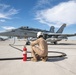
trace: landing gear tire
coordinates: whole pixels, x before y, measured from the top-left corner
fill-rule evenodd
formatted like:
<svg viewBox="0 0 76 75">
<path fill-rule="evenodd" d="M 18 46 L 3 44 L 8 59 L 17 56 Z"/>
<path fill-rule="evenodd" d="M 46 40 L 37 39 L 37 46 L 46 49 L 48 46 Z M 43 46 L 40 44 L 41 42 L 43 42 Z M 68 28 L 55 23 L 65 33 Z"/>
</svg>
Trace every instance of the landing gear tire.
<svg viewBox="0 0 76 75">
<path fill-rule="evenodd" d="M 27 40 L 26 45 L 30 45 L 30 42 L 28 41 Z"/>
<path fill-rule="evenodd" d="M 54 42 L 55 46 L 57 43 L 58 42 Z"/>
</svg>

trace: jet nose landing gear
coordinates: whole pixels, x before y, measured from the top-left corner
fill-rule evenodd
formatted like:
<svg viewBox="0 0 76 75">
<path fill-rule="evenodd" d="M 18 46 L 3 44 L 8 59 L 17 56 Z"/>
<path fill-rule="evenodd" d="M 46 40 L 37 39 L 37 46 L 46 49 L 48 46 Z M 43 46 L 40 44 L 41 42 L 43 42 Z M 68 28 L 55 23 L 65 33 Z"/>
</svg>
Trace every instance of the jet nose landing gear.
<svg viewBox="0 0 76 75">
<path fill-rule="evenodd" d="M 27 38 L 26 43 L 26 45 L 30 45 L 30 41 L 29 38 Z"/>
<path fill-rule="evenodd" d="M 30 45 L 30 41 L 26 41 L 26 45 Z"/>
</svg>

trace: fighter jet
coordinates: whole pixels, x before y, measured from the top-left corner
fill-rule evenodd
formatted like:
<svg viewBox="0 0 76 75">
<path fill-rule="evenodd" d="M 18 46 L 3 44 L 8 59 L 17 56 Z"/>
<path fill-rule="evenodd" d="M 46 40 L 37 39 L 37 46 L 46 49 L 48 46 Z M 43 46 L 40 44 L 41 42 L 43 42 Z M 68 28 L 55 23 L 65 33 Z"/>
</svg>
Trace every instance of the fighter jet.
<svg viewBox="0 0 76 75">
<path fill-rule="evenodd" d="M 63 39 L 67 39 L 67 37 L 74 36 L 76 36 L 76 32 L 75 34 L 62 34 L 63 31 L 66 26 L 66 24 L 63 24 L 58 30 L 57 32 L 54 31 L 55 27 L 53 26 L 51 27 L 49 31 L 35 28 L 23 27 L 19 27 L 21 28 L 14 29 L 10 31 L 0 33 L 1 36 L 8 36 L 12 37 L 10 36 L 15 37 L 21 38 L 22 37 L 27 38 L 31 37 L 34 38 L 38 38 L 36 36 L 38 31 L 39 32 L 40 31 L 44 33 L 44 38 L 48 41 L 52 43 L 57 44 L 57 41 L 61 41 Z M 27 39 L 26 45 L 27 44 L 28 44 L 30 40 Z"/>
</svg>

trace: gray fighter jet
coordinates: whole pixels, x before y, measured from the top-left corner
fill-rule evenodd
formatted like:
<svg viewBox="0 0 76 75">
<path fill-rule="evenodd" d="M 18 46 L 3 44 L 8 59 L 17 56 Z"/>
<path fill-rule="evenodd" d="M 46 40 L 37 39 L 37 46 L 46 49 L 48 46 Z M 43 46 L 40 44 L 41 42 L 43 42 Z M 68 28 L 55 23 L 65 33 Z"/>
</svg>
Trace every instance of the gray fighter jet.
<svg viewBox="0 0 76 75">
<path fill-rule="evenodd" d="M 57 44 L 57 41 L 61 41 L 63 39 L 67 39 L 67 37 L 74 36 L 76 36 L 76 32 L 75 34 L 62 34 L 63 31 L 66 26 L 66 24 L 63 24 L 58 30 L 57 32 L 54 31 L 55 27 L 53 26 L 51 27 L 49 31 L 40 29 L 32 28 L 26 27 L 22 27 L 15 29 L 14 29 L 10 31 L 0 33 L 1 36 L 8 36 L 12 37 L 10 36 L 15 37 L 21 38 L 22 37 L 27 38 L 32 37 L 33 38 L 37 38 L 36 35 L 38 34 L 36 33 L 40 31 L 44 33 L 44 38 L 48 41 L 52 43 Z M 29 43 L 29 39 L 26 43 L 28 44 Z"/>
</svg>

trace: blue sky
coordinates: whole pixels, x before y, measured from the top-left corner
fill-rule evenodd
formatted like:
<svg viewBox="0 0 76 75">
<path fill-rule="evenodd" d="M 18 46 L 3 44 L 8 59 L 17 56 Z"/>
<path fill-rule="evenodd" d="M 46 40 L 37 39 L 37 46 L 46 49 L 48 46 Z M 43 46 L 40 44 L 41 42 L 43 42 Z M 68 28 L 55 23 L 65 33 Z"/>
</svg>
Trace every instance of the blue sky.
<svg viewBox="0 0 76 75">
<path fill-rule="evenodd" d="M 67 26 L 64 31 L 63 33 L 76 33 L 76 14 L 75 16 L 76 10 L 76 0 L 0 0 L 0 31 L 2 31 L 14 28 L 18 28 L 22 26 L 28 26 L 30 27 L 44 29 L 49 30 L 50 28 L 50 26 L 55 26 L 56 28 L 56 30 L 64 23 L 68 24 L 67 25 Z M 75 36 L 74 39 L 76 38 Z"/>
</svg>

